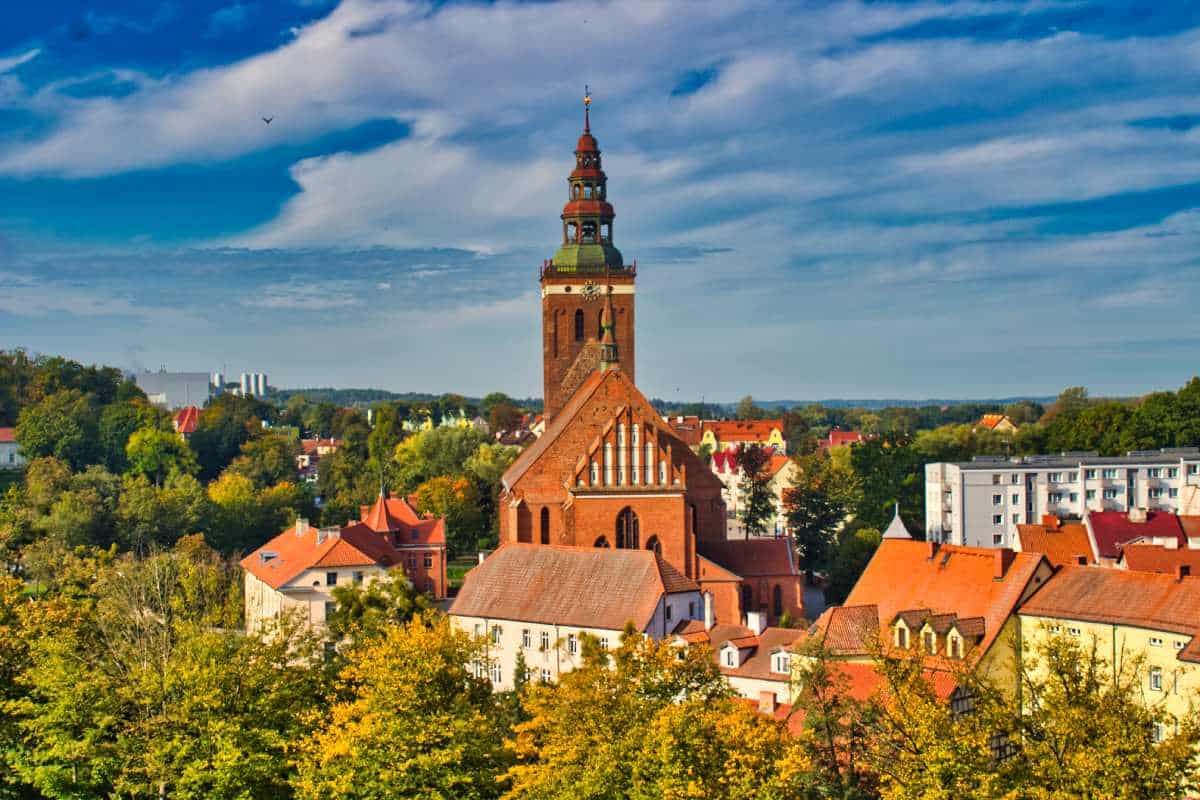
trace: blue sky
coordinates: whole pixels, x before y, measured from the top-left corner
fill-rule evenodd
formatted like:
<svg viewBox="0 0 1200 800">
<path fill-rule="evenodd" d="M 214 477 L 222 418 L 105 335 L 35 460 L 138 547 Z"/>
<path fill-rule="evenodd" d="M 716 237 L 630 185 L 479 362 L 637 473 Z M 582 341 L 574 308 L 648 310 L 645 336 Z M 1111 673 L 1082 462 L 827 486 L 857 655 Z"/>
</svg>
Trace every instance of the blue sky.
<svg viewBox="0 0 1200 800">
<path fill-rule="evenodd" d="M 1185 2 L 719 2 L 426 3 L 403 0 L 140 1 L 15 4 L 0 31 L 0 343 L 128 367 L 268 372 L 275 385 L 375 386 L 402 391 L 537 394 L 541 387 L 536 268 L 555 249 L 585 82 L 594 88 L 593 123 L 607 161 L 617 245 L 639 265 L 638 382 L 648 394 L 668 398 L 973 397 L 1052 393 L 1069 384 L 1120 395 L 1177 386 L 1197 371 L 1200 251 L 1200 4 Z"/>
</svg>

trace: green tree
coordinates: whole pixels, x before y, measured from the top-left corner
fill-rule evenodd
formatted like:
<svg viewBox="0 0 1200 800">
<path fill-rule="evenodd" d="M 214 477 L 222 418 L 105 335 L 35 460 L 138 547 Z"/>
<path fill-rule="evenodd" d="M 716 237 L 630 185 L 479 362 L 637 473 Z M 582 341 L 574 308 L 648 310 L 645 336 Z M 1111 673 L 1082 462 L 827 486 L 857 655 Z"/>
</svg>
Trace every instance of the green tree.
<svg viewBox="0 0 1200 800">
<path fill-rule="evenodd" d="M 485 660 L 483 644 L 452 628 L 446 617 L 420 616 L 405 624 L 391 626 L 353 649 L 339 679 L 338 695 L 344 699 L 335 703 L 315 734 L 303 743 L 294 785 L 297 796 L 306 800 L 347 797 L 356 800 L 414 797 L 477 799 L 499 797 L 502 786 L 496 781 L 508 763 L 498 701 L 486 680 L 476 677 L 467 667 Z"/>
<path fill-rule="evenodd" d="M 203 486 L 191 475 L 176 472 L 170 475 L 161 487 L 153 485 L 144 475 L 128 476 L 124 480 L 116 512 L 116 531 L 118 541 L 126 548 L 140 554 L 146 553 L 152 546 L 167 547 L 172 545 L 182 536 L 200 531 L 210 515 L 209 502 Z"/>
<path fill-rule="evenodd" d="M 250 439 L 262 434 L 262 423 L 273 419 L 275 408 L 256 398 L 233 395 L 226 393 L 213 398 L 200 415 L 196 430 L 188 441 L 196 455 L 201 468 L 200 476 L 203 481 L 209 481 L 216 477 L 240 454 L 242 445 Z"/>
<path fill-rule="evenodd" d="M 878 529 L 870 528 L 850 528 L 840 532 L 837 538 L 836 546 L 830 557 L 825 595 L 828 603 L 832 605 L 842 603 L 849 594 L 882 540 L 882 536 Z"/>
<path fill-rule="evenodd" d="M 281 482 L 294 480 L 297 472 L 296 458 L 301 452 L 300 443 L 293 438 L 279 433 L 270 433 L 248 440 L 242 444 L 240 454 L 230 465 L 229 469 L 248 478 L 259 488 L 267 487 Z"/>
<path fill-rule="evenodd" d="M 854 519 L 861 524 L 883 529 L 891 521 L 896 502 L 900 504 L 901 514 L 910 530 L 924 530 L 924 464 L 920 456 L 907 439 L 895 439 L 881 437 L 860 443 L 849 449 L 850 464 L 859 480 L 861 498 L 854 509 Z"/>
<path fill-rule="evenodd" d="M 741 420 L 751 420 L 762 419 L 767 416 L 766 412 L 762 409 L 755 405 L 752 395 L 745 395 L 738 403 L 735 409 L 735 418 Z"/>
<path fill-rule="evenodd" d="M 405 439 L 395 449 L 395 459 L 397 463 L 397 488 L 400 493 L 409 493 L 422 483 L 434 477 L 463 474 L 467 460 L 478 453 L 480 445 L 488 443 L 488 435 L 472 428 L 445 427 L 422 432 Z"/>
<path fill-rule="evenodd" d="M 766 533 L 770 522 L 775 513 L 774 499 L 770 484 L 772 478 L 767 469 L 772 455 L 767 449 L 757 444 L 740 443 L 737 448 L 736 455 L 740 475 L 738 487 L 739 495 L 739 516 L 747 539 L 752 535 L 762 535 Z"/>
<path fill-rule="evenodd" d="M 413 494 L 417 512 L 445 518 L 447 542 L 452 553 L 461 554 L 474 552 L 476 544 L 484 530 L 485 521 L 480 513 L 480 500 L 475 484 L 464 477 L 439 476 L 431 479 L 418 486 Z"/>
<path fill-rule="evenodd" d="M 395 567 L 382 577 L 359 584 L 340 584 L 333 589 L 332 596 L 336 604 L 332 613 L 327 619 L 327 633 L 334 642 L 346 639 L 358 640 L 384 634 L 393 626 L 407 623 L 416 615 L 430 609 L 430 601 L 426 595 L 417 591 L 405 575 L 402 567 Z"/>
<path fill-rule="evenodd" d="M 115 402 L 104 407 L 100 415 L 97 432 L 99 449 L 103 463 L 113 473 L 123 473 L 128 467 L 126 448 L 130 437 L 138 430 L 144 428 L 169 428 L 169 421 L 165 412 L 143 401 Z"/>
<path fill-rule="evenodd" d="M 158 487 L 169 475 L 178 474 L 195 475 L 200 469 L 195 455 L 184 440 L 176 433 L 160 429 L 144 428 L 131 435 L 126 446 L 126 456 L 131 474 L 144 476 Z"/>
<path fill-rule="evenodd" d="M 20 412 L 16 429 L 16 437 L 25 456 L 29 458 L 52 456 L 70 465 L 72 469 L 79 470 L 97 460 L 96 410 L 89 397 L 74 389 L 67 389 L 48 395 L 34 405 L 26 407 Z"/>
<path fill-rule="evenodd" d="M 847 469 L 840 469 L 825 451 L 818 451 L 798 459 L 793 486 L 785 490 L 783 496 L 784 510 L 795 541 L 802 568 L 809 571 L 824 568 L 837 532 L 845 523 L 854 499 L 854 493 L 857 486 L 853 473 Z"/>
</svg>

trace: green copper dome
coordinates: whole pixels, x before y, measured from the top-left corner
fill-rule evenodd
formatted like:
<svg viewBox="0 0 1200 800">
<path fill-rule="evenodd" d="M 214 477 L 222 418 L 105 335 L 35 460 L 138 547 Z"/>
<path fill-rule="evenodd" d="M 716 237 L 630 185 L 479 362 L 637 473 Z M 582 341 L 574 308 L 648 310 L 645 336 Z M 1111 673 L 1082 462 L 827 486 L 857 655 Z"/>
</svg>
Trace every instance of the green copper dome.
<svg viewBox="0 0 1200 800">
<path fill-rule="evenodd" d="M 616 247 L 610 244 L 586 243 L 569 243 L 561 246 L 552 258 L 552 262 L 559 272 L 577 271 L 582 272 L 596 271 L 601 272 L 607 267 L 613 270 L 623 269 L 623 256 Z"/>
</svg>

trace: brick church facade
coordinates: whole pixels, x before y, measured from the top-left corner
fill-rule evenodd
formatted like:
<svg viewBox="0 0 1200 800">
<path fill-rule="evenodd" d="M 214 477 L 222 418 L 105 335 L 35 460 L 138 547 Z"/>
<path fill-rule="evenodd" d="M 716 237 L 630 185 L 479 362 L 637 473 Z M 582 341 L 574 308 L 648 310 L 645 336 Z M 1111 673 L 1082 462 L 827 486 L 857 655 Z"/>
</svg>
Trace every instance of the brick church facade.
<svg viewBox="0 0 1200 800">
<path fill-rule="evenodd" d="M 785 613 L 798 620 L 803 614 L 801 579 L 790 539 L 747 542 L 726 539 L 726 511 L 718 478 L 658 414 L 634 383 L 634 308 L 636 269 L 626 265 L 611 236 L 614 211 L 607 198 L 607 182 L 585 104 L 585 126 L 575 151 L 575 168 L 568 178 L 568 201 L 563 210 L 563 244 L 540 271 L 546 431 L 524 451 L 502 477 L 500 543 L 572 547 L 649 550 L 712 596 L 719 622 L 739 624 L 748 612 L 764 612 L 773 622 Z"/>
</svg>

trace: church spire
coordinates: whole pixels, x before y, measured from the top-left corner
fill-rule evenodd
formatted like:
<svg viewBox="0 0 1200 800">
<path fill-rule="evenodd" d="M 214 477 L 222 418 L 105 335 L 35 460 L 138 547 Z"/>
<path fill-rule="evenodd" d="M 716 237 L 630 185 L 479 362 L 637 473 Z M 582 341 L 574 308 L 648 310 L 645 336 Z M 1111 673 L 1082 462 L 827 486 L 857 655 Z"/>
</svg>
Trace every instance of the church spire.
<svg viewBox="0 0 1200 800">
<path fill-rule="evenodd" d="M 615 215 L 612 205 L 607 201 L 607 179 L 602 167 L 601 153 L 597 141 L 590 131 L 590 107 L 592 100 L 589 87 L 585 87 L 584 104 L 585 109 L 584 128 L 575 148 L 575 168 L 568 178 L 568 200 L 561 215 L 563 236 L 561 246 L 551 260 L 555 271 L 560 274 L 599 273 L 607 269 L 616 272 L 626 270 L 620 251 L 613 244 L 613 222 Z"/>
<path fill-rule="evenodd" d="M 601 349 L 600 368 L 601 372 L 611 369 L 619 369 L 619 353 L 614 334 L 614 315 L 612 301 L 613 287 L 609 286 L 606 293 L 604 306 L 601 316 Z"/>
</svg>

